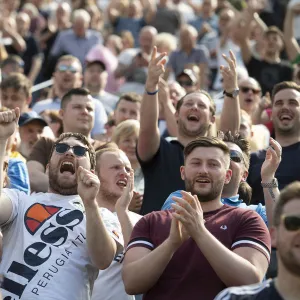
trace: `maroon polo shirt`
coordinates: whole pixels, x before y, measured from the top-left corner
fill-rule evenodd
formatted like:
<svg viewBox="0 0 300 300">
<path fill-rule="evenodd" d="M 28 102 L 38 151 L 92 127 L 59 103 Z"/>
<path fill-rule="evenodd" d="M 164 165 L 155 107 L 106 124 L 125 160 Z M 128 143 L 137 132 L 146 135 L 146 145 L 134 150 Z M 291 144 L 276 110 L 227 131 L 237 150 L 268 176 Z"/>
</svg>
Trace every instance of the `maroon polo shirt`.
<svg viewBox="0 0 300 300">
<path fill-rule="evenodd" d="M 175 253 L 159 279 L 156 283 L 144 296 L 143 300 L 188 300 L 199 299 L 208 300 L 212 299 L 221 291 L 226 288 L 225 284 L 222 282 L 208 262 L 193 239 L 188 238 Z M 270 255 L 271 242 L 269 232 L 261 217 L 254 211 L 223 205 L 222 208 L 215 211 L 204 213 L 205 225 L 208 230 L 212 234 L 227 248 L 232 250 L 242 247 L 248 247 L 256 249 L 265 255 L 269 261 Z M 165 241 L 169 235 L 172 217 L 172 212 L 168 211 L 160 211 L 158 212 L 153 212 L 145 216 L 135 225 L 127 250 L 136 247 L 143 247 L 153 250 Z"/>
</svg>

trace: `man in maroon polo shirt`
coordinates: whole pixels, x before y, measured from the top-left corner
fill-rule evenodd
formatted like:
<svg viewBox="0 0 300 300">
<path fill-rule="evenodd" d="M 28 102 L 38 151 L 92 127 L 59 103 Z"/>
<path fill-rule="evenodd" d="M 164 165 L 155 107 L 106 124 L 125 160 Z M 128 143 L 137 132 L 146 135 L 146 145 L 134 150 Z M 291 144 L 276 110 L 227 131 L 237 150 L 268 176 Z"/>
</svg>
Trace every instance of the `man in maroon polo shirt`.
<svg viewBox="0 0 300 300">
<path fill-rule="evenodd" d="M 212 137 L 202 137 L 187 144 L 184 153 L 185 164 L 181 168 L 181 175 L 185 183 L 187 192 L 182 191 L 183 198 L 174 197 L 173 211 L 166 211 L 152 212 L 141 219 L 135 226 L 126 252 L 123 269 L 123 279 L 127 294 L 144 294 L 144 300 L 174 300 L 199 299 L 208 300 L 212 299 L 226 287 L 255 283 L 262 280 L 268 267 L 270 255 L 270 236 L 267 228 L 260 216 L 255 212 L 225 205 L 220 200 L 223 186 L 229 182 L 231 177 L 229 149 L 223 141 Z"/>
</svg>

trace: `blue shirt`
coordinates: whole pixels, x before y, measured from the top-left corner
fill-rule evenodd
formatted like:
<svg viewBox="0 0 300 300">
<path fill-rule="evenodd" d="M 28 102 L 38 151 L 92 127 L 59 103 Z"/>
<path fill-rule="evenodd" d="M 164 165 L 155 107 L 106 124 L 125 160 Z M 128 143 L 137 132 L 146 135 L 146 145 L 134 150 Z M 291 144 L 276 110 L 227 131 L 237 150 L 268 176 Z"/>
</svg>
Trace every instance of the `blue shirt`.
<svg viewBox="0 0 300 300">
<path fill-rule="evenodd" d="M 261 216 L 267 226 L 268 224 L 265 205 L 264 207 L 260 202 L 258 205 L 246 205 L 243 201 L 239 199 L 239 195 L 238 195 L 228 198 L 221 198 L 221 202 L 224 204 L 241 208 L 250 209 L 255 211 Z M 174 196 L 178 197 L 182 197 L 181 193 L 180 191 L 176 191 L 172 193 L 171 193 L 163 205 L 161 210 L 167 210 L 172 209 L 171 204 L 176 202 L 171 198 Z"/>
<path fill-rule="evenodd" d="M 14 189 L 16 189 L 24 192 L 29 195 L 30 193 L 30 185 L 29 176 L 26 164 L 20 159 L 18 158 L 10 158 L 8 164 L 8 170 L 9 184 L 9 188 Z"/>
</svg>

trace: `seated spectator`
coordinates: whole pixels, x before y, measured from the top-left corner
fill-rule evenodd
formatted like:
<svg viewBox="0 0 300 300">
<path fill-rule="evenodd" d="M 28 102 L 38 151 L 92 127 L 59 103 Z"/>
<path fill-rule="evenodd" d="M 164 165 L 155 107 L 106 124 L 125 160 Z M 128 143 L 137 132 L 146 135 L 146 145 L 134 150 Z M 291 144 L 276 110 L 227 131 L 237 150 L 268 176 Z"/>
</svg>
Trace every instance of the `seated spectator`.
<svg viewBox="0 0 300 300">
<path fill-rule="evenodd" d="M 24 62 L 19 56 L 15 55 L 11 55 L 9 56 L 1 62 L 1 70 L 2 80 L 4 79 L 12 73 L 19 73 L 23 74 L 24 72 Z"/>
<path fill-rule="evenodd" d="M 196 45 L 198 35 L 196 29 L 190 25 L 186 25 L 181 28 L 180 34 L 180 49 L 175 51 L 171 53 L 167 66 L 166 72 L 164 76 L 165 79 L 168 79 L 169 74 L 172 72 L 177 76 L 185 69 L 187 64 L 195 64 L 199 66 L 201 78 L 200 84 L 201 88 L 205 88 L 207 83 L 208 62 L 209 56 L 207 48 L 203 46 Z"/>
<path fill-rule="evenodd" d="M 20 73 L 12 73 L 1 81 L 0 86 L 2 105 L 3 106 L 10 109 L 13 109 L 17 107 L 20 109 L 21 114 L 29 110 L 29 106 L 31 102 L 31 83 L 26 76 Z"/>
<path fill-rule="evenodd" d="M 105 91 L 106 85 L 107 85 L 108 75 L 105 64 L 101 60 L 97 60 L 91 61 L 91 60 L 86 63 L 86 66 L 84 72 L 84 85 L 90 92 L 93 98 L 99 100 L 105 108 L 107 115 L 111 114 L 114 110 L 118 101 L 118 97 Z"/>
<path fill-rule="evenodd" d="M 87 11 L 81 9 L 73 11 L 72 29 L 65 30 L 59 33 L 51 50 L 50 56 L 58 57 L 65 54 L 69 54 L 74 56 L 78 58 L 82 65 L 84 65 L 85 59 L 87 53 L 91 48 L 97 44 L 102 44 L 103 41 L 101 33 L 89 29 L 91 18 Z"/>
<path fill-rule="evenodd" d="M 131 32 L 127 30 L 123 30 L 120 35 L 122 43 L 122 48 L 123 50 L 127 49 L 134 48 L 135 44 L 134 44 L 135 42 L 133 36 Z M 119 55 L 121 52 L 117 54 Z"/>
<path fill-rule="evenodd" d="M 21 141 L 19 147 L 19 151 L 26 160 L 28 158 L 32 150 L 34 145 L 42 136 L 43 131 L 44 127 L 48 125 L 44 119 L 35 112 L 32 111 L 21 114 L 19 121 L 19 127 L 20 139 Z"/>
<path fill-rule="evenodd" d="M 45 110 L 41 115 L 43 118 L 47 123 L 51 129 L 55 137 L 58 138 L 63 132 L 63 123 L 62 118 L 57 111 L 53 110 Z"/>
<path fill-rule="evenodd" d="M 184 69 L 182 72 L 177 75 L 176 80 L 185 90 L 187 94 L 188 93 L 194 92 L 200 88 L 199 71 L 197 75 L 192 69 Z"/>
<path fill-rule="evenodd" d="M 142 218 L 135 226 L 128 244 L 123 264 L 123 278 L 126 292 L 130 294 L 144 293 L 144 300 L 158 298 L 169 299 L 193 299 L 200 295 L 205 299 L 212 299 L 226 287 L 260 282 L 263 279 L 269 263 L 271 243 L 269 232 L 263 221 L 256 212 L 226 205 L 220 201 L 224 184 L 229 183 L 232 173 L 229 168 L 230 160 L 230 150 L 224 142 L 216 138 L 201 137 L 187 144 L 184 151 L 184 164 L 181 168 L 181 176 L 185 181 L 186 191 L 182 191 L 182 197 L 174 197 L 176 204 L 172 205 L 173 211 L 167 211 L 153 212 Z M 145 268 L 152 272 L 144 272 Z"/>
<path fill-rule="evenodd" d="M 177 41 L 176 37 L 168 33 L 164 32 L 163 32 L 156 35 L 154 44 L 157 48 L 158 53 L 164 53 L 164 51 L 168 55 L 172 52 L 176 50 L 177 46 Z"/>
<path fill-rule="evenodd" d="M 254 285 L 228 288 L 220 293 L 214 300 L 240 300 L 244 299 L 251 300 L 257 299 L 272 300 L 296 299 L 300 298 L 299 285 L 299 260 L 298 256 L 299 252 L 298 240 L 300 227 L 300 182 L 295 182 L 290 184 L 282 190 L 275 206 L 272 226 L 270 230 L 272 239 L 272 245 L 276 248 L 279 255 L 277 256 L 278 266 L 278 276 L 274 279 L 269 280 L 259 284 Z"/>
<path fill-rule="evenodd" d="M 136 154 L 136 149 L 137 141 L 139 134 L 140 125 L 139 121 L 135 120 L 127 120 L 120 123 L 115 129 L 113 133 L 111 141 L 117 144 L 120 149 L 125 152 L 126 156 L 127 156 L 134 171 L 134 197 L 133 201 L 135 202 L 135 206 L 133 211 L 139 213 L 142 203 L 143 196 L 144 192 L 144 177 L 139 163 Z"/>
</svg>

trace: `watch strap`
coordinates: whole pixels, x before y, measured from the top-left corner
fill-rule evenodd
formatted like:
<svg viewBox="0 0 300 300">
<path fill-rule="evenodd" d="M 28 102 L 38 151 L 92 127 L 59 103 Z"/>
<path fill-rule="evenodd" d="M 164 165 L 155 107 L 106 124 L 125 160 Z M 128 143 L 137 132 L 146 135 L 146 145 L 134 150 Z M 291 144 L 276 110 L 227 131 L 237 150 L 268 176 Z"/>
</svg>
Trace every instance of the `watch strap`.
<svg viewBox="0 0 300 300">
<path fill-rule="evenodd" d="M 277 188 L 278 186 L 278 182 L 276 178 L 275 178 L 270 182 L 265 182 L 267 183 L 261 182 L 261 186 L 264 188 Z"/>
</svg>

